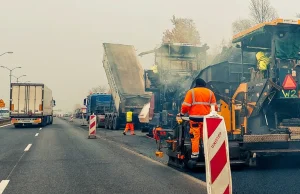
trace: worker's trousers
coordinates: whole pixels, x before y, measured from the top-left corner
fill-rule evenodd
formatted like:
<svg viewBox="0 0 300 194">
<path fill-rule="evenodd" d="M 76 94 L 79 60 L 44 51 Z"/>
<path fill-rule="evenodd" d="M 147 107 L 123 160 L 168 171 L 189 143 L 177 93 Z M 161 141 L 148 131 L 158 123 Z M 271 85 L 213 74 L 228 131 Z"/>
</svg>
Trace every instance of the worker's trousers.
<svg viewBox="0 0 300 194">
<path fill-rule="evenodd" d="M 128 122 L 127 124 L 126 122 L 125 130 L 124 131 L 125 133 L 130 129 L 131 134 L 134 134 L 134 124 L 132 122 Z"/>
<path fill-rule="evenodd" d="M 190 132 L 192 148 L 192 153 L 191 158 L 198 158 L 199 154 L 200 138 L 202 139 L 203 137 L 203 122 L 195 122 L 190 120 Z"/>
</svg>

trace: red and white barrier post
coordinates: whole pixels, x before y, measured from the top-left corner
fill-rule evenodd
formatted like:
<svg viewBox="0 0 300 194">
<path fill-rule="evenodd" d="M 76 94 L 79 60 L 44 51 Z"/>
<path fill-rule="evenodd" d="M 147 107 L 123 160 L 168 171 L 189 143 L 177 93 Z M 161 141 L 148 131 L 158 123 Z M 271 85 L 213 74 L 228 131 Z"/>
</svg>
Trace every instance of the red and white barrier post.
<svg viewBox="0 0 300 194">
<path fill-rule="evenodd" d="M 96 115 L 90 115 L 89 122 L 89 134 L 88 138 L 90 139 L 91 137 L 96 138 Z"/>
<path fill-rule="evenodd" d="M 206 173 L 207 193 L 210 194 L 232 194 L 232 183 L 230 163 L 229 152 L 228 138 L 224 118 L 216 113 L 214 110 L 210 114 L 204 117 L 203 128 L 203 138 L 205 158 Z"/>
</svg>

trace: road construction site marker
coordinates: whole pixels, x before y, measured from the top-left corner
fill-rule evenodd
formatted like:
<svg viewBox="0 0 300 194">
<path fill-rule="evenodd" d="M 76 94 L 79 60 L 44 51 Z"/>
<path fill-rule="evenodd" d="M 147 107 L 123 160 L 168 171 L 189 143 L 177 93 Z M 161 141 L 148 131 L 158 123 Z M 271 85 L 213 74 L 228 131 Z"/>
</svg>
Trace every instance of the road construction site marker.
<svg viewBox="0 0 300 194">
<path fill-rule="evenodd" d="M 91 115 L 89 119 L 90 123 L 89 124 L 89 134 L 88 138 L 90 139 L 91 137 L 96 138 L 96 115 Z"/>
<path fill-rule="evenodd" d="M 0 183 L 0 194 L 2 194 L 7 186 L 10 180 L 2 180 Z"/>
<path fill-rule="evenodd" d="M 228 143 L 228 139 L 227 134 L 224 118 L 220 116 L 214 111 L 208 115 L 204 117 L 203 128 L 203 137 L 205 157 L 206 175 L 207 190 L 208 194 L 232 194 L 232 182 L 230 164 Z"/>
<path fill-rule="evenodd" d="M 25 149 L 24 151 L 26 152 L 29 151 L 29 150 L 32 145 L 33 144 L 28 144 L 28 145 Z"/>
</svg>

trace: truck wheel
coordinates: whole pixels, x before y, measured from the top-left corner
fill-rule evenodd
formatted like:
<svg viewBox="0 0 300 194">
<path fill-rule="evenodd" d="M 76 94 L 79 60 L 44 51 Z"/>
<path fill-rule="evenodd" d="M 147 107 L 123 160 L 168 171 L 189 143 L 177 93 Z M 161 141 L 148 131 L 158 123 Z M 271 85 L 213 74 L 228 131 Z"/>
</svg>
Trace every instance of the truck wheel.
<svg viewBox="0 0 300 194">
<path fill-rule="evenodd" d="M 109 128 L 110 130 L 114 127 L 112 125 L 113 123 L 113 118 L 111 116 L 109 119 Z"/>
<path fill-rule="evenodd" d="M 105 119 L 105 123 L 104 128 L 107 129 L 109 128 L 109 124 L 108 126 L 109 120 L 107 116 Z"/>
<path fill-rule="evenodd" d="M 119 128 L 119 120 L 117 116 L 113 118 L 113 130 L 118 130 Z"/>
<path fill-rule="evenodd" d="M 42 120 L 41 126 L 44 127 L 47 125 L 47 117 L 43 117 Z"/>
<path fill-rule="evenodd" d="M 50 116 L 50 123 L 48 124 L 52 125 L 53 123 L 53 118 L 54 117 Z"/>
</svg>

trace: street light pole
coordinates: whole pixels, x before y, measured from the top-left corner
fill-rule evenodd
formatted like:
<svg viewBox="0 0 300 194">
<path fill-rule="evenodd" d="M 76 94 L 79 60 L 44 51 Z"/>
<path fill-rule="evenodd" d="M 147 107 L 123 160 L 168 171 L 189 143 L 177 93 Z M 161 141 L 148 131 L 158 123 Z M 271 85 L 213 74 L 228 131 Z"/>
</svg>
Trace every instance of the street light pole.
<svg viewBox="0 0 300 194">
<path fill-rule="evenodd" d="M 27 75 L 24 75 L 17 77 L 13 75 L 11 75 L 17 79 L 17 83 L 20 83 L 18 82 L 19 78 L 26 76 Z"/>
<path fill-rule="evenodd" d="M 12 69 L 7 68 L 9 67 L 4 66 L 0 66 L 2 68 L 8 69 L 10 72 L 10 86 L 8 87 L 11 87 L 11 83 L 12 71 L 18 68 L 22 68 L 20 67 L 16 67 Z"/>
<path fill-rule="evenodd" d="M 2 53 L 0 56 L 7 54 L 12 54 L 14 52 L 4 52 L 6 53 Z"/>
</svg>

